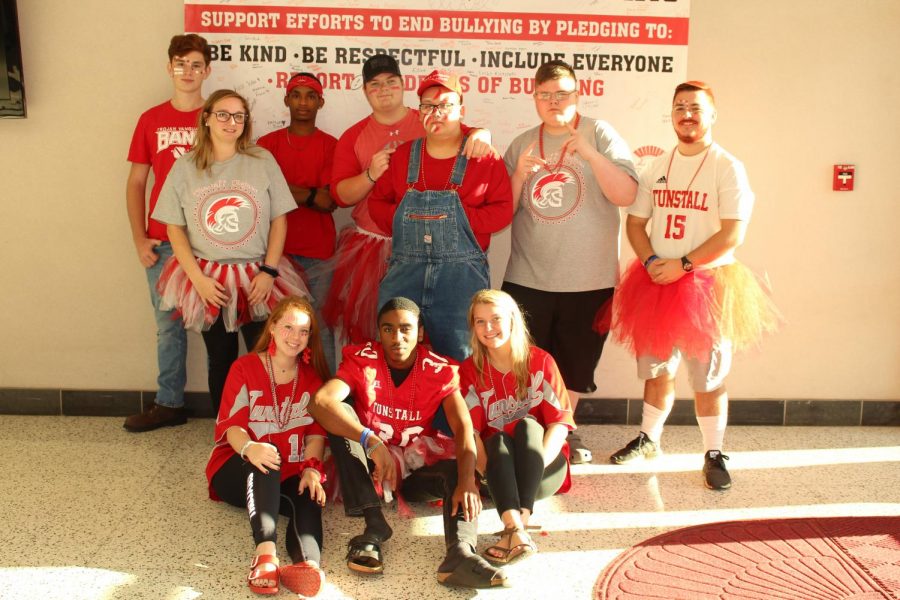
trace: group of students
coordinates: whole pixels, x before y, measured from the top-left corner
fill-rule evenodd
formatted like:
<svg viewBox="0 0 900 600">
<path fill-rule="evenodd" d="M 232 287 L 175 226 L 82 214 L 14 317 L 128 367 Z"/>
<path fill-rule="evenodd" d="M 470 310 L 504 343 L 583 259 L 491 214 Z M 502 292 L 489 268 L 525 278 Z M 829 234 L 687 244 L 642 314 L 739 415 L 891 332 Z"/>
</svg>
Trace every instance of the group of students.
<svg viewBox="0 0 900 600">
<path fill-rule="evenodd" d="M 542 123 L 515 138 L 501 160 L 486 130 L 464 126 L 463 90 L 457 74 L 436 70 L 420 82 L 418 111 L 403 105 L 403 81 L 396 60 L 386 54 L 373 55 L 363 66 L 363 90 L 373 112 L 336 139 L 315 127 L 316 113 L 326 104 L 321 82 L 311 73 L 294 74 L 284 90 L 290 123 L 253 143 L 249 102 L 232 90 L 217 90 L 204 101 L 200 89 L 210 72 L 210 49 L 202 37 L 192 34 L 172 38 L 167 66 L 174 88 L 173 98 L 141 115 L 129 152 L 128 211 L 138 256 L 145 268 L 158 326 L 159 389 L 154 406 L 125 420 L 126 429 L 137 432 L 184 423 L 185 328 L 201 331 L 209 358 L 209 388 L 217 415 L 216 444 L 207 469 L 211 497 L 247 508 L 257 547 L 248 584 L 258 593 L 274 593 L 280 584 L 308 597 L 320 589 L 326 441 L 334 460 L 346 513 L 365 517 L 365 530 L 348 543 L 348 567 L 364 573 L 383 572 L 382 546 L 393 534 L 382 513 L 382 499 L 442 499 L 447 553 L 437 572 L 442 583 L 472 587 L 507 585 L 500 565 L 537 550 L 527 531 L 535 500 L 569 488 L 569 464 L 591 460 L 591 453 L 572 432 L 578 395 L 595 391 L 594 374 L 609 330 L 635 354 L 644 392 L 641 433 L 609 459 L 616 464 L 659 455 L 661 430 L 674 401 L 674 375 L 682 359 L 688 366 L 705 448 L 704 483 L 714 490 L 732 485 L 721 451 L 728 412 L 724 382 L 733 352 L 775 327 L 779 316 L 762 285 L 732 254 L 743 240 L 754 200 L 743 165 L 711 140 L 716 106 L 710 86 L 694 81 L 677 86 L 671 120 L 679 142 L 637 179 L 628 145 L 609 124 L 579 114 L 576 72 L 561 60 L 544 63 L 535 74 L 535 106 Z M 501 291 L 491 290 L 486 253 L 492 234 L 512 224 L 512 250 Z M 478 555 L 475 541 L 482 489 L 490 491 L 504 525 L 499 541 Z M 618 237 L 621 207 L 627 207 L 625 231 L 637 258 L 619 282 Z M 274 543 L 278 511 L 289 517 L 287 549 L 293 564 L 280 567 Z M 331 211 L 352 206 L 353 225 L 336 236 Z M 343 333 L 343 360 L 335 360 L 335 330 Z M 238 330 L 252 351 L 238 360 Z M 156 179 L 145 209 L 146 186 L 151 168 Z"/>
</svg>

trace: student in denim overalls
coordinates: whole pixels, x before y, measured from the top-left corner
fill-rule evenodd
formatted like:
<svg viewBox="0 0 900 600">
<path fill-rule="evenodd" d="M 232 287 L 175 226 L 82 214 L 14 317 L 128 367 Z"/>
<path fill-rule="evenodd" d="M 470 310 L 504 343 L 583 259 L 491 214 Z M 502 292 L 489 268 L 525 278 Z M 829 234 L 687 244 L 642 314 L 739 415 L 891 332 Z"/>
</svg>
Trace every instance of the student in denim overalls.
<svg viewBox="0 0 900 600">
<path fill-rule="evenodd" d="M 436 70 L 424 80 L 418 90 L 421 99 L 420 112 L 427 136 L 398 148 L 387 175 L 379 180 L 370 199 L 370 209 L 376 224 L 393 234 L 392 255 L 387 273 L 379 288 L 379 306 L 392 297 L 408 297 L 421 307 L 424 326 L 433 348 L 438 353 L 460 361 L 470 354 L 467 320 L 468 305 L 474 292 L 491 287 L 486 252 L 491 233 L 506 227 L 512 220 L 512 197 L 508 176 L 502 161 L 492 156 L 470 161 L 462 154 L 465 138 L 461 127 L 462 109 L 462 83 L 457 76 Z"/>
</svg>

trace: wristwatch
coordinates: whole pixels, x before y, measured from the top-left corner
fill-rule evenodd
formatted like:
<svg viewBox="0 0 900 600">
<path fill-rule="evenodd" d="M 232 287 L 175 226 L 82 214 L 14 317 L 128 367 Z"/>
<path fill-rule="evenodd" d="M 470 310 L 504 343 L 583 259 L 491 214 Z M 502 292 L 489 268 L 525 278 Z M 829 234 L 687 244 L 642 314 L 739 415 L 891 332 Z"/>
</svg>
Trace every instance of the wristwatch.
<svg viewBox="0 0 900 600">
<path fill-rule="evenodd" d="M 685 272 L 691 272 L 694 267 L 693 263 L 686 256 L 682 256 L 681 261 L 682 267 Z"/>
</svg>

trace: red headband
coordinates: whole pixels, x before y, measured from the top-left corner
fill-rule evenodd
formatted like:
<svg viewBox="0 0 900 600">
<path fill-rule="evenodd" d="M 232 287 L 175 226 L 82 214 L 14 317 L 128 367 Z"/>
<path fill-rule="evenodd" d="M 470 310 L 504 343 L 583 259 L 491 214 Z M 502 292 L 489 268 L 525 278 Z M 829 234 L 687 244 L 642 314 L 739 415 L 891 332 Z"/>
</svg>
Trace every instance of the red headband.
<svg viewBox="0 0 900 600">
<path fill-rule="evenodd" d="M 288 82 L 286 90 L 286 95 L 288 94 L 297 87 L 308 87 L 317 93 L 321 96 L 323 95 L 323 88 L 321 82 L 315 77 L 311 77 L 304 75 L 295 75 Z"/>
</svg>

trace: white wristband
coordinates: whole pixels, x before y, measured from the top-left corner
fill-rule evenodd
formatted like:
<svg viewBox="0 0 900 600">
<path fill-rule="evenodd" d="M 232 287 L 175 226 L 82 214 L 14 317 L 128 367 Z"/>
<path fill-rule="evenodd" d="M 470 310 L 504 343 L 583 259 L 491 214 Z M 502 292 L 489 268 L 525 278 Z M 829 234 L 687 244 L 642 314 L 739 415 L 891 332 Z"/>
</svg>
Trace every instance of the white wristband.
<svg viewBox="0 0 900 600">
<path fill-rule="evenodd" d="M 245 452 L 250 445 L 254 443 L 252 439 L 248 439 L 247 441 L 242 447 L 239 454 L 242 460 L 247 460 L 245 457 Z"/>
</svg>

